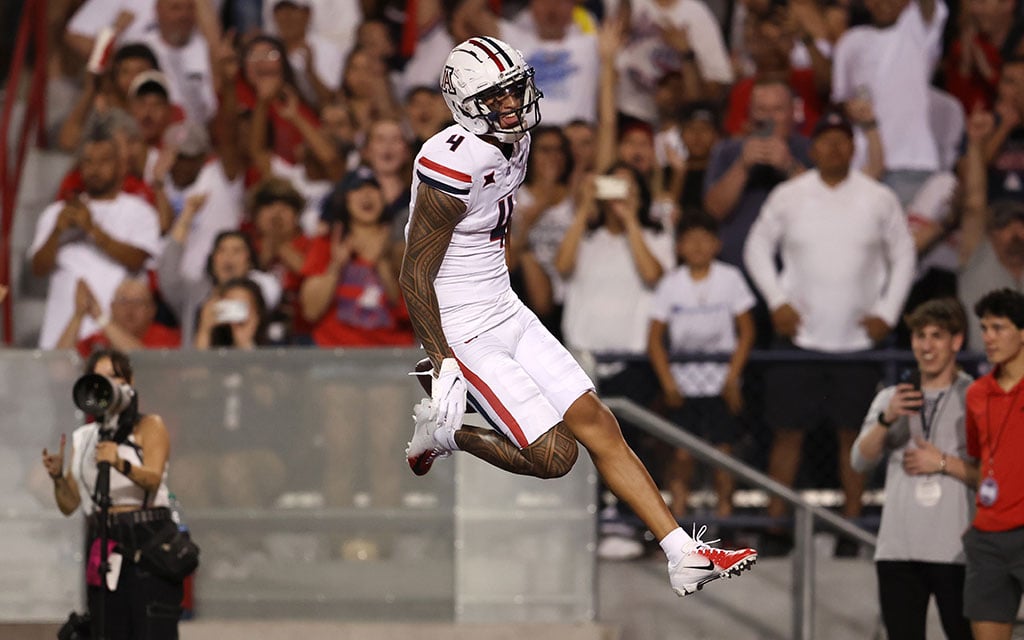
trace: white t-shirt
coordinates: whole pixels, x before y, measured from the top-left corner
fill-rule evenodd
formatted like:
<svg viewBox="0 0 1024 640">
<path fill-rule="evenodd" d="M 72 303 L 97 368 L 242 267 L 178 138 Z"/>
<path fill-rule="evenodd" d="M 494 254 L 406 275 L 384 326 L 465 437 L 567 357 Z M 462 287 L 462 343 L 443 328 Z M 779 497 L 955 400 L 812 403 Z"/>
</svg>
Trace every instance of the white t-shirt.
<svg viewBox="0 0 1024 640">
<path fill-rule="evenodd" d="M 667 72 L 680 70 L 682 66 L 681 56 L 662 40 L 658 32 L 658 25 L 669 24 L 686 28 L 699 71 L 705 80 L 725 84 L 733 83 L 734 75 L 718 22 L 708 7 L 698 0 L 678 0 L 671 7 L 663 7 L 652 0 L 634 0 L 631 15 L 630 40 L 618 57 L 619 82 L 618 91 L 619 109 L 629 115 L 651 122 L 657 120 L 653 96 L 657 80 Z"/>
<path fill-rule="evenodd" d="M 108 311 L 116 289 L 129 272 L 125 267 L 111 258 L 76 228 L 67 232 L 56 255 L 56 266 L 49 276 L 49 286 L 39 342 L 40 349 L 53 349 L 73 314 L 77 280 L 84 280 L 93 293 L 101 309 Z M 158 213 L 144 199 L 122 192 L 110 200 L 83 200 L 90 212 L 93 224 L 118 241 L 146 251 L 152 257 L 158 255 L 160 235 Z M 29 253 L 33 256 L 50 236 L 65 202 L 54 202 L 40 214 Z M 78 337 L 82 338 L 95 332 L 100 328 L 87 316 L 82 323 Z"/>
<path fill-rule="evenodd" d="M 310 0 L 311 11 L 309 28 L 307 34 L 320 36 L 333 43 L 344 55 L 354 47 L 358 27 L 363 20 L 360 2 L 348 0 Z M 273 17 L 273 2 L 265 1 L 262 5 L 263 31 L 271 35 L 277 35 L 277 27 Z"/>
<path fill-rule="evenodd" d="M 651 304 L 651 319 L 667 324 L 670 350 L 695 353 L 732 353 L 737 347 L 734 318 L 754 308 L 756 300 L 738 268 L 716 260 L 711 265 L 706 277 L 698 281 L 693 280 L 689 267 L 682 266 L 667 274 L 658 285 Z M 673 377 L 684 395 L 694 397 L 719 395 L 728 372 L 728 364 L 711 362 L 671 363 Z"/>
<path fill-rule="evenodd" d="M 189 280 L 202 280 L 215 237 L 222 231 L 238 229 L 243 215 L 244 190 L 241 178 L 229 181 L 219 160 L 207 161 L 194 183 L 179 190 L 170 179 L 165 182 L 164 190 L 171 205 L 178 213 L 189 196 L 206 192 L 207 198 L 203 206 L 195 215 L 190 232 L 185 243 L 181 265 L 181 274 Z"/>
<path fill-rule="evenodd" d="M 565 285 L 555 266 L 555 262 L 560 245 L 575 216 L 575 206 L 572 198 L 568 197 L 540 213 L 539 217 L 529 231 L 527 236 L 529 248 L 551 281 L 553 299 L 558 304 L 563 303 Z M 529 207 L 535 200 L 528 188 L 524 187 L 519 192 L 517 199 L 519 207 Z"/>
<path fill-rule="evenodd" d="M 345 55 L 336 43 L 316 33 L 307 35 L 306 42 L 312 52 L 315 71 L 320 81 L 331 91 L 337 91 L 340 86 Z M 317 97 L 313 88 L 306 78 L 306 71 L 308 62 L 304 52 L 297 50 L 288 55 L 288 59 L 293 69 L 297 83 L 304 96 L 311 100 Z"/>
<path fill-rule="evenodd" d="M 332 191 L 334 184 L 328 180 L 313 181 L 307 177 L 305 169 L 300 165 L 290 163 L 277 155 L 272 155 L 271 160 L 271 171 L 274 175 L 288 180 L 303 197 L 306 203 L 305 208 L 300 214 L 300 225 L 304 234 L 310 237 L 315 237 L 319 231 L 321 208 L 324 200 Z"/>
<path fill-rule="evenodd" d="M 891 189 L 855 170 L 842 183 L 830 188 L 814 169 L 780 184 L 769 195 L 747 237 L 743 256 L 747 269 L 771 310 L 788 303 L 802 316 L 794 343 L 805 349 L 828 352 L 848 352 L 872 348 L 872 342 L 860 322 L 865 315 L 878 316 L 894 328 L 913 279 L 916 255 L 913 242 L 901 205 Z M 777 250 L 783 263 L 781 273 L 776 270 L 775 258 Z"/>
<path fill-rule="evenodd" d="M 440 79 L 443 68 L 449 54 L 456 44 L 447 30 L 443 21 L 440 21 L 418 40 L 414 54 L 407 62 L 403 70 L 394 77 L 396 96 L 399 100 L 404 100 L 409 91 L 420 86 L 427 86 L 437 90 L 440 85 Z"/>
<path fill-rule="evenodd" d="M 113 26 L 119 13 L 124 10 L 134 14 L 134 19 L 118 40 L 122 43 L 143 40 L 147 32 L 156 26 L 155 0 L 86 0 L 73 15 L 67 26 L 67 31 L 73 34 L 95 38 L 103 27 Z"/>
<path fill-rule="evenodd" d="M 213 79 L 210 64 L 209 49 L 205 40 L 195 29 L 187 44 L 182 47 L 173 47 L 164 42 L 158 30 L 154 27 L 140 40 L 151 48 L 159 61 L 160 68 L 170 83 L 170 101 L 181 106 L 188 118 L 198 123 L 205 124 L 214 117 L 218 104 L 213 85 Z"/>
<path fill-rule="evenodd" d="M 467 340 L 511 317 L 522 304 L 511 289 L 505 256 L 505 240 L 516 203 L 516 193 L 525 176 L 530 144 L 529 133 L 516 143 L 510 159 L 506 159 L 499 149 L 456 124 L 446 128 L 426 141 L 414 161 L 410 223 L 415 215 L 415 196 L 421 183 L 458 199 L 467 205 L 466 214 L 456 227 L 434 282 L 443 328 L 450 343 Z"/>
<path fill-rule="evenodd" d="M 613 235 L 603 226 L 584 236 L 579 244 L 574 271 L 565 281 L 566 286 L 563 322 L 563 335 L 568 346 L 583 350 L 605 352 L 645 353 L 652 292 L 640 278 L 625 234 Z M 643 234 L 648 249 L 667 271 L 674 266 L 674 243 L 671 233 L 644 229 Z"/>
<path fill-rule="evenodd" d="M 845 32 L 836 45 L 833 60 L 833 100 L 840 102 L 855 97 L 862 87 L 870 94 L 878 121 L 885 154 L 886 166 L 891 169 L 936 170 L 940 167 L 939 150 L 929 122 L 929 83 L 932 71 L 941 53 L 941 37 L 948 14 L 945 4 L 938 0 L 931 23 L 926 23 L 917 2 L 910 2 L 894 25 L 885 29 L 868 26 L 854 27 Z"/>
<path fill-rule="evenodd" d="M 540 104 L 543 123 L 551 125 L 563 126 L 574 120 L 596 121 L 596 113 L 600 64 L 597 47 L 597 39 L 594 34 L 582 32 L 576 25 L 571 26 L 566 37 L 559 41 L 542 40 L 538 37 L 530 19 L 522 19 L 514 23 L 502 22 L 501 27 L 501 38 L 521 51 L 527 63 L 535 69 L 535 83 L 544 96 Z M 528 10 L 523 12 L 527 18 L 532 17 Z"/>
</svg>

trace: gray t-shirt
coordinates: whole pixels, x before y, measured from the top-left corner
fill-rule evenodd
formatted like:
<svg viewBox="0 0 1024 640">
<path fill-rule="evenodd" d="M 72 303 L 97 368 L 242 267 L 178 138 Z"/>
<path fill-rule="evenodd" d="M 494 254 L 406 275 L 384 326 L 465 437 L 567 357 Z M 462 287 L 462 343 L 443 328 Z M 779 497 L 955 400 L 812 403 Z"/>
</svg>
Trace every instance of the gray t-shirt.
<svg viewBox="0 0 1024 640">
<path fill-rule="evenodd" d="M 772 189 L 787 179 L 786 175 L 770 166 L 755 166 L 750 169 L 746 184 L 733 210 L 722 220 L 719 235 L 723 245 L 718 258 L 745 271 L 743 256 L 744 245 L 750 229 L 757 217 L 765 200 Z M 713 148 L 705 179 L 704 194 L 722 177 L 741 155 L 746 138 L 734 138 L 720 142 Z M 795 159 L 806 168 L 811 165 L 808 154 L 810 141 L 802 135 L 791 135 L 788 140 L 790 152 Z"/>
<path fill-rule="evenodd" d="M 981 242 L 966 265 L 961 269 L 958 278 L 958 290 L 960 299 L 968 313 L 967 349 L 981 353 L 984 349 L 979 318 L 973 312 L 974 306 L 983 296 L 992 291 L 1003 288 L 1009 288 L 1018 292 L 1024 292 L 1024 282 L 1016 280 L 1010 272 L 1000 264 L 990 240 L 986 237 Z"/>
<path fill-rule="evenodd" d="M 888 454 L 884 503 L 874 560 L 911 561 L 964 564 L 964 555 L 960 537 L 969 525 L 974 515 L 974 491 L 952 476 L 938 474 L 911 476 L 904 471 L 902 465 L 904 451 L 919 437 L 924 438 L 949 455 L 967 459 L 965 424 L 965 396 L 972 379 L 961 371 L 951 387 L 941 392 L 926 392 L 926 402 L 922 413 L 900 418 L 888 429 L 883 457 Z M 865 472 L 877 463 L 863 459 L 859 452 L 860 439 L 876 424 L 879 413 L 885 409 L 895 392 L 895 387 L 890 386 L 880 391 L 872 402 L 859 435 L 852 448 L 851 461 L 855 469 Z M 929 427 L 925 438 L 925 421 Z"/>
</svg>

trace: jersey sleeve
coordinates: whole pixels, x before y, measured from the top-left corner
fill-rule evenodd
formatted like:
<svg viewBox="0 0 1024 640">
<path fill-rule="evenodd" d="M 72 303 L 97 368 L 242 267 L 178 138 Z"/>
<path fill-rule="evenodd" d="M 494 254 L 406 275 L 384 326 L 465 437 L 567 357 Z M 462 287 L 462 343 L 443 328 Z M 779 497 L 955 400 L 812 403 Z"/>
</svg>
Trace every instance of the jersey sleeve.
<svg viewBox="0 0 1024 640">
<path fill-rule="evenodd" d="M 460 200 L 468 204 L 474 180 L 473 173 L 473 159 L 466 138 L 471 134 L 442 132 L 427 142 L 416 159 L 414 169 L 419 182 Z"/>
</svg>

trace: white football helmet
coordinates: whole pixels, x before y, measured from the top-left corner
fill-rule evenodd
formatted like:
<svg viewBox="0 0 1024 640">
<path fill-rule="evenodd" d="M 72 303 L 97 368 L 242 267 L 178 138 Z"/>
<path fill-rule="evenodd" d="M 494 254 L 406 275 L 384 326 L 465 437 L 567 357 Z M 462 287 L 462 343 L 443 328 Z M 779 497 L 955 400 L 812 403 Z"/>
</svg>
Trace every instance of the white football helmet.
<svg viewBox="0 0 1024 640">
<path fill-rule="evenodd" d="M 542 96 L 534 84 L 534 69 L 526 63 L 522 53 L 506 43 L 491 37 L 480 36 L 469 39 L 455 47 L 447 57 L 440 84 L 442 94 L 456 122 L 476 135 L 492 135 L 502 142 L 515 142 L 524 136 L 527 131 L 538 125 L 541 119 L 539 101 Z M 488 107 L 506 96 L 518 97 L 520 106 L 502 111 Z M 502 120 L 513 116 L 517 117 L 517 123 L 502 127 Z"/>
</svg>

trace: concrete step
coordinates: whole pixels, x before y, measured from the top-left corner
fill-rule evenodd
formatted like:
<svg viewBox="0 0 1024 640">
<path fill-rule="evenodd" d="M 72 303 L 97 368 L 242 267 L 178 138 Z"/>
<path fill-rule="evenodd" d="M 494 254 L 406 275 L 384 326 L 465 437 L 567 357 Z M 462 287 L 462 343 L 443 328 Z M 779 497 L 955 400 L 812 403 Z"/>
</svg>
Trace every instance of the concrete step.
<svg viewBox="0 0 1024 640">
<path fill-rule="evenodd" d="M 620 640 L 618 630 L 612 627 L 592 624 L 503 624 L 499 625 L 426 623 L 396 624 L 379 623 L 349 624 L 339 622 L 265 621 L 256 622 L 203 620 L 182 623 L 179 628 L 181 640 L 292 640 L 298 638 L 305 640 L 407 640 L 412 637 L 421 640 L 518 640 L 525 638 L 532 640 Z M 53 640 L 60 625 L 45 624 L 0 625 L 0 638 L 7 640 Z"/>
</svg>

